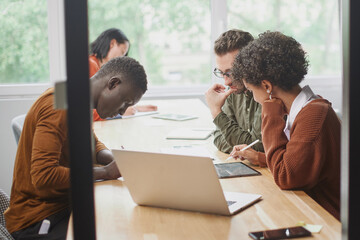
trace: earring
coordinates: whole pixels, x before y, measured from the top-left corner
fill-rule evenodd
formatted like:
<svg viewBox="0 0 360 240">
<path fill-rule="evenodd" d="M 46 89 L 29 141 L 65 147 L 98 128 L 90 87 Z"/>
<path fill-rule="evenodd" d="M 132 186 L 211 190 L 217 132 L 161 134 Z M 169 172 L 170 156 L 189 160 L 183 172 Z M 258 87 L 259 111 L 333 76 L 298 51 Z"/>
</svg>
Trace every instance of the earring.
<svg viewBox="0 0 360 240">
<path fill-rule="evenodd" d="M 269 94 L 269 98 L 271 101 L 272 97 L 272 91 L 271 93 L 269 89 L 268 88 L 267 93 Z"/>
</svg>

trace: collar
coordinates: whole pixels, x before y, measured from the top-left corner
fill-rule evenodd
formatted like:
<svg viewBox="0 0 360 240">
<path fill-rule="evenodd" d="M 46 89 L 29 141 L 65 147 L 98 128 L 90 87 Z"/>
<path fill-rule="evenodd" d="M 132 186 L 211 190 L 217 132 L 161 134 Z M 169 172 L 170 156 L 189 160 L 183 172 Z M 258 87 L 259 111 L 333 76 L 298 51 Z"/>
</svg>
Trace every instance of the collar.
<svg viewBox="0 0 360 240">
<path fill-rule="evenodd" d="M 251 91 L 245 90 L 244 93 L 247 98 L 253 98 L 253 93 Z"/>
<path fill-rule="evenodd" d="M 98 58 L 94 55 L 90 55 L 90 57 L 89 57 L 91 61 L 94 61 L 100 69 L 100 62 Z"/>
<path fill-rule="evenodd" d="M 294 100 L 291 106 L 289 114 L 287 118 L 286 124 L 284 130 L 284 131 L 290 141 L 290 131 L 293 123 L 296 117 L 303 107 L 304 107 L 313 100 L 319 98 L 318 96 L 314 94 L 310 87 L 307 85 L 302 88 L 302 90 L 297 96 Z"/>
</svg>

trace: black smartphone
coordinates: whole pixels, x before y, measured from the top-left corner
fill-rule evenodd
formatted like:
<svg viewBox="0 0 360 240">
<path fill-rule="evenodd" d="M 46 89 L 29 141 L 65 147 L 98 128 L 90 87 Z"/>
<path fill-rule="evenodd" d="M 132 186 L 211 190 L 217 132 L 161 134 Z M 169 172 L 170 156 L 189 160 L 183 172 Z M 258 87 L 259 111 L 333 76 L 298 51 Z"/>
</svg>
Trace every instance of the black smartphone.
<svg viewBox="0 0 360 240">
<path fill-rule="evenodd" d="M 268 230 L 256 232 L 250 232 L 249 235 L 252 238 L 256 240 L 266 240 L 287 239 L 300 237 L 311 236 L 311 232 L 308 231 L 308 230 L 301 226 L 296 226 L 298 227 L 293 227 L 278 229 Z"/>
</svg>

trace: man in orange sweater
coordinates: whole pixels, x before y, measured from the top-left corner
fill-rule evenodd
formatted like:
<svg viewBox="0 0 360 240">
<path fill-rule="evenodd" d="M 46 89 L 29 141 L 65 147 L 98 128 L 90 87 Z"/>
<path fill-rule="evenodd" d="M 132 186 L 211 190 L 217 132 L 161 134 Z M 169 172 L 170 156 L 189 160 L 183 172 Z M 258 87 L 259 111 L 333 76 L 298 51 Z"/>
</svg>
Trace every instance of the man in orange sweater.
<svg viewBox="0 0 360 240">
<path fill-rule="evenodd" d="M 9 231 L 15 239 L 65 239 L 70 212 L 69 207 L 69 194 L 70 180 L 67 111 L 54 109 L 54 91 L 51 87 L 41 95 L 32 106 L 27 114 L 19 142 L 15 163 L 11 194 L 10 205 L 5 214 L 6 223 Z M 124 113 L 127 108 L 137 103 L 147 89 L 147 81 L 144 69 L 136 60 L 127 57 L 113 59 L 103 66 L 101 70 L 90 80 L 91 86 L 91 93 L 94 107 L 102 118 L 110 117 Z M 95 136 L 96 162 L 105 166 L 94 168 L 94 178 L 104 180 L 117 179 L 120 175 L 112 154 Z M 44 224 L 44 220 L 50 221 L 50 227 L 47 234 L 39 234 L 40 227 Z"/>
<path fill-rule="evenodd" d="M 110 28 L 101 33 L 97 38 L 97 39 L 90 44 L 90 50 L 91 54 L 89 57 L 89 76 L 90 78 L 106 63 L 113 58 L 118 57 L 127 56 L 130 48 L 130 42 L 124 33 L 120 29 L 114 28 Z M 134 115 L 137 111 L 141 112 L 156 111 L 158 106 L 150 105 L 137 105 L 136 107 L 134 106 L 129 107 L 123 115 Z M 95 108 L 93 111 L 93 121 L 102 121 L 106 119 L 100 117 Z"/>
<path fill-rule="evenodd" d="M 328 101 L 314 94 L 309 86 L 301 87 L 299 84 L 307 73 L 309 63 L 302 47 L 296 40 L 279 32 L 265 32 L 241 50 L 233 65 L 233 76 L 236 81 L 244 84 L 248 90 L 253 92 L 254 99 L 262 105 L 262 137 L 266 158 L 266 164 L 272 173 L 276 184 L 282 189 L 288 189 L 303 190 L 336 218 L 340 220 L 340 121 Z M 249 150 L 241 151 L 242 146 L 235 146 L 232 155 L 236 157 L 246 157 Z M 287 114 L 287 121 L 283 119 Z"/>
</svg>

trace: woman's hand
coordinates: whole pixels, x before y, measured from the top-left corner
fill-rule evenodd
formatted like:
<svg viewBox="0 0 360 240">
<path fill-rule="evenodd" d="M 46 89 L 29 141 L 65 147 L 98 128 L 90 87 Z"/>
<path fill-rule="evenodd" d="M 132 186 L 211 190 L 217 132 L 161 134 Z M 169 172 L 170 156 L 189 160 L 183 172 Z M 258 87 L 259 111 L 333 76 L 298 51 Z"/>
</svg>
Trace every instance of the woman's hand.
<svg viewBox="0 0 360 240">
<path fill-rule="evenodd" d="M 241 144 L 243 145 L 238 145 L 234 146 L 232 151 L 230 154 L 233 158 L 237 159 L 238 158 L 241 160 L 247 160 L 253 165 L 259 165 L 258 152 L 251 148 L 241 151 L 241 150 L 247 146 L 247 144 Z"/>
<path fill-rule="evenodd" d="M 273 113 L 278 115 L 283 116 L 287 113 L 286 107 L 284 103 L 281 99 L 275 98 L 271 98 L 273 99 L 266 100 L 264 101 L 263 108 L 265 107 L 266 109 L 267 105 L 266 103 L 274 103 L 274 105 L 269 105 L 267 106 L 271 106 L 272 109 L 276 109 L 276 111 L 272 111 Z M 276 106 L 278 107 L 275 107 Z"/>
</svg>

